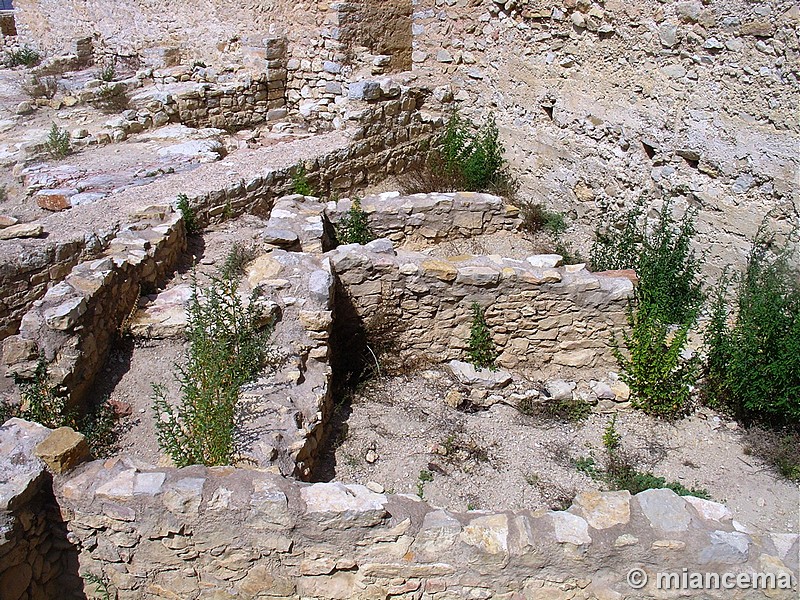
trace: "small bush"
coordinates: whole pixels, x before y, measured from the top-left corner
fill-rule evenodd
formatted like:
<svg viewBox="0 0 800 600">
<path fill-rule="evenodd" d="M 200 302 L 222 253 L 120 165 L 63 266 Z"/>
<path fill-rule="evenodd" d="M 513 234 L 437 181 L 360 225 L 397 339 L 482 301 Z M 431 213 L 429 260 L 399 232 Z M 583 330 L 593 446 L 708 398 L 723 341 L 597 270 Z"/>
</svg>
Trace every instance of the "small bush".
<svg viewBox="0 0 800 600">
<path fill-rule="evenodd" d="M 448 191 L 472 191 L 489 192 L 512 198 L 516 192 L 517 182 L 511 175 L 507 161 L 503 157 L 505 149 L 499 139 L 499 131 L 494 116 L 490 113 L 482 127 L 478 128 L 472 123 L 461 118 L 455 111 L 449 119 L 444 132 L 434 141 L 434 147 L 424 168 L 402 177 L 402 186 L 405 193 Z"/>
<path fill-rule="evenodd" d="M 620 378 L 632 389 L 632 406 L 652 415 L 667 418 L 675 418 L 686 414 L 690 407 L 691 392 L 699 374 L 700 366 L 698 357 L 684 358 L 688 333 L 695 321 L 693 314 L 674 331 L 660 319 L 654 310 L 640 299 L 636 309 L 632 302 L 627 308 L 627 320 L 630 331 L 622 334 L 625 352 L 621 350 L 617 337 L 613 339 L 612 351 L 621 368 Z"/>
<path fill-rule="evenodd" d="M 194 210 L 190 205 L 188 197 L 184 194 L 179 194 L 177 198 L 177 208 L 182 214 L 187 235 L 195 235 L 201 232 L 200 226 Z"/>
<path fill-rule="evenodd" d="M 592 411 L 591 405 L 587 402 L 578 398 L 561 400 L 549 400 L 541 402 L 525 399 L 521 400 L 517 406 L 518 410 L 527 416 L 540 417 L 567 423 L 576 423 L 584 420 L 589 417 Z"/>
<path fill-rule="evenodd" d="M 554 253 L 562 256 L 563 264 L 569 265 L 585 263 L 586 262 L 582 256 L 575 250 L 571 244 L 559 241 L 555 246 Z"/>
<path fill-rule="evenodd" d="M 154 383 L 153 409 L 157 417 L 156 428 L 159 445 L 179 467 L 195 464 L 214 466 L 231 464 L 235 453 L 234 422 L 241 386 L 254 378 L 267 361 L 267 341 L 272 330 L 260 328 L 263 317 L 256 293 L 252 296 L 247 307 L 238 293 L 238 278 L 216 278 L 199 294 L 196 279 L 193 283 L 193 295 L 189 304 L 186 331 L 188 346 L 184 365 L 178 367 L 177 374 L 182 397 L 177 406 L 168 404 L 166 387 Z"/>
<path fill-rule="evenodd" d="M 350 208 L 335 227 L 336 237 L 339 243 L 346 244 L 356 243 L 364 245 L 375 239 L 373 234 L 369 227 L 367 214 L 362 208 L 359 198 L 354 198 Z"/>
<path fill-rule="evenodd" d="M 688 488 L 677 482 L 669 482 L 664 478 L 656 476 L 650 472 L 643 472 L 636 469 L 630 457 L 624 450 L 622 444 L 622 437 L 616 429 L 616 415 L 607 423 L 603 436 L 603 443 L 606 453 L 606 462 L 605 469 L 600 469 L 593 458 L 577 459 L 574 463 L 577 469 L 595 479 L 603 480 L 612 491 L 621 490 L 627 490 L 633 495 L 649 489 L 658 489 L 667 488 L 682 496 L 690 495 L 706 499 L 710 499 L 708 492 L 703 489 Z"/>
<path fill-rule="evenodd" d="M 20 392 L 21 404 L 16 406 L 0 402 L 0 422 L 15 417 L 38 423 L 51 429 L 68 426 L 81 433 L 86 437 L 92 456 L 99 458 L 110 456 L 116 450 L 120 432 L 118 415 L 106 398 L 81 416 L 75 411 L 67 409 L 67 398 L 58 393 L 58 389 L 50 385 L 46 360 L 40 358 L 32 380 L 16 380 Z"/>
<path fill-rule="evenodd" d="M 113 82 L 116 77 L 116 61 L 109 61 L 101 67 L 97 74 L 97 79 L 104 82 Z"/>
<path fill-rule="evenodd" d="M 701 262 L 690 246 L 695 233 L 696 210 L 689 209 L 678 223 L 672 215 L 672 197 L 665 197 L 659 219 L 652 229 L 648 229 L 647 222 L 642 217 L 645 197 L 643 195 L 634 207 L 622 215 L 622 228 L 606 225 L 598 228 L 591 252 L 591 262 L 595 271 L 618 269 L 634 269 L 639 277 L 638 291 L 640 299 L 655 311 L 657 317 L 665 323 L 683 323 L 698 310 L 704 300 L 700 280 Z"/>
<path fill-rule="evenodd" d="M 112 113 L 122 112 L 126 110 L 130 107 L 130 98 L 124 87 L 119 84 L 108 82 L 104 82 L 97 90 L 95 98 L 90 103 L 95 107 L 105 112 Z"/>
<path fill-rule="evenodd" d="M 231 251 L 227 254 L 226 258 L 220 270 L 220 277 L 224 279 L 230 279 L 241 276 L 245 273 L 245 267 L 258 256 L 258 248 L 254 245 L 247 245 L 235 242 L 232 247 Z"/>
<path fill-rule="evenodd" d="M 38 51 L 26 45 L 21 48 L 16 50 L 11 50 L 6 53 L 5 62 L 6 66 L 11 67 L 21 66 L 30 67 L 38 65 L 41 61 L 41 56 Z"/>
<path fill-rule="evenodd" d="M 757 427 L 753 427 L 746 432 L 745 439 L 747 443 L 745 454 L 754 454 L 774 467 L 779 474 L 791 481 L 800 482 L 800 431 L 789 429 L 778 431 Z"/>
<path fill-rule="evenodd" d="M 314 196 L 314 191 L 308 180 L 305 165 L 301 163 L 296 166 L 292 176 L 292 185 L 293 193 L 305 196 Z"/>
<path fill-rule="evenodd" d="M 54 122 L 52 125 L 45 144 L 47 150 L 53 157 L 62 158 L 70 154 L 72 150 L 70 140 L 70 135 L 68 131 L 58 127 Z"/>
<path fill-rule="evenodd" d="M 734 324 L 728 325 L 729 278 L 723 277 L 713 297 L 710 321 L 704 336 L 707 349 L 705 395 L 715 405 L 729 408 L 741 419 L 781 425 L 800 422 L 800 281 L 797 271 L 791 267 L 791 249 L 787 247 L 772 251 L 773 241 L 762 226 L 753 244 L 744 273 L 738 278 L 733 305 Z"/>
<path fill-rule="evenodd" d="M 477 368 L 484 368 L 492 370 L 497 370 L 495 363 L 497 354 L 485 316 L 484 310 L 476 301 L 471 305 L 472 315 L 472 321 L 467 353 L 469 362 Z"/>
<path fill-rule="evenodd" d="M 543 230 L 555 235 L 559 235 L 567 229 L 567 224 L 563 214 L 555 211 L 549 211 L 541 204 L 536 204 L 528 202 L 522 205 L 520 213 L 523 228 L 530 233 L 535 233 Z"/>
</svg>

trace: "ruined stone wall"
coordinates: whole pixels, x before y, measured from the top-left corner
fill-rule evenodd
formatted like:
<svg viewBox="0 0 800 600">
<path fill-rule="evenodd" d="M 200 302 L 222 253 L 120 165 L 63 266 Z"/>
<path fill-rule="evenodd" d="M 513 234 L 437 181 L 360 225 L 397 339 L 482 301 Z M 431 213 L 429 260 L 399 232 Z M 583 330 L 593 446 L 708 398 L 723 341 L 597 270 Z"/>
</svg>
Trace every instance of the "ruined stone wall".
<svg viewBox="0 0 800 600">
<path fill-rule="evenodd" d="M 775 590 L 719 589 L 703 592 L 706 598 L 797 598 L 798 534 L 746 532 L 724 505 L 660 489 L 632 496 L 627 492 L 584 492 L 567 511 L 450 512 L 432 507 L 415 496 L 390 494 L 336 482 L 303 484 L 260 470 L 194 467 L 182 469 L 159 468 L 124 457 L 84 464 L 72 472 L 55 477 L 55 494 L 77 564 L 74 572 L 97 576 L 119 600 L 217 597 L 362 600 L 396 598 L 442 600 L 453 598 L 586 600 L 600 598 L 685 597 L 686 590 L 657 590 L 655 572 L 772 573 Z M 42 463 L 29 455 L 17 455 L 14 465 L 6 454 L 0 455 L 0 471 L 34 479 L 43 475 Z M 31 503 L 14 484 L 4 496 L 10 517 L 18 520 Z M 92 593 L 94 586 L 74 579 L 62 579 L 57 597 L 69 599 Z M 0 444 L 12 442 L 29 424 L 13 419 L 0 429 Z M 4 559 L 19 552 L 22 541 L 16 537 L 0 545 L 0 571 L 8 572 Z M 641 590 L 629 587 L 625 575 L 634 567 L 643 569 L 651 578 Z M 8 599 L 41 597 L 23 592 Z"/>
<path fill-rule="evenodd" d="M 521 197 L 565 211 L 578 225 L 581 254 L 587 255 L 596 222 L 607 210 L 629 204 L 644 191 L 660 187 L 679 194 L 678 208 L 699 208 L 698 234 L 715 272 L 726 263 L 741 263 L 764 214 L 776 210 L 775 224 L 783 231 L 798 220 L 799 123 L 796 108 L 800 103 L 798 26 L 800 14 L 796 3 L 780 0 L 756 3 L 742 1 L 645 1 L 641 2 L 573 0 L 550 2 L 531 0 L 451 2 L 418 1 L 413 17 L 415 72 L 441 86 L 440 97 L 453 97 L 463 113 L 480 122 L 489 111 L 496 113 L 510 160 L 523 182 Z"/>
<path fill-rule="evenodd" d="M 99 258 L 76 265 L 62 282 L 48 289 L 41 300 L 35 303 L 22 319 L 19 334 L 5 338 L 3 346 L 3 358 L 8 374 L 24 378 L 33 376 L 40 355 L 48 362 L 52 385 L 61 386 L 69 393 L 73 406 L 78 406 L 105 362 L 110 345 L 125 319 L 135 307 L 143 289 L 152 289 L 173 269 L 186 244 L 185 233 L 180 215 L 173 212 L 171 206 L 154 206 L 139 212 L 140 219 L 125 226 L 111 242 L 107 251 Z"/>
<path fill-rule="evenodd" d="M 441 120 L 418 111 L 424 101 L 424 95 L 417 90 L 399 91 L 395 94 L 380 97 L 378 101 L 353 103 L 352 109 L 342 117 L 347 121 L 348 135 L 332 134 L 323 147 L 316 147 L 303 158 L 310 183 L 321 193 L 349 194 L 392 175 L 402 173 L 423 161 L 432 133 L 443 124 Z M 0 241 L 0 339 L 16 332 L 22 317 L 36 300 L 66 276 L 78 261 L 98 256 L 119 230 L 120 225 L 72 236 L 62 242 L 52 242 L 42 239 Z M 145 208 L 150 203 L 174 202 L 176 190 L 185 190 L 202 224 L 247 213 L 269 214 L 274 199 L 291 191 L 294 165 L 266 168 L 251 159 L 246 169 L 229 170 L 224 160 L 207 166 L 211 173 L 200 184 L 190 175 L 191 185 L 172 183 L 157 184 L 124 192 L 119 198 L 126 211 L 119 211 L 123 220 L 129 206 Z M 18 252 L 21 244 L 26 252 Z"/>
<path fill-rule="evenodd" d="M 0 586 L 0 596 L 5 600 L 48 600 L 65 597 L 65 591 L 81 589 L 82 582 L 78 575 L 78 551 L 67 538 L 68 531 L 61 517 L 59 507 L 53 495 L 52 477 L 41 460 L 35 456 L 35 448 L 51 434 L 50 430 L 38 424 L 12 419 L 0 431 L 0 482 Z"/>
<path fill-rule="evenodd" d="M 355 245 L 341 246 L 330 255 L 333 269 L 349 297 L 355 311 L 369 329 L 370 320 L 379 312 L 393 326 L 382 336 L 391 338 L 403 356 L 429 359 L 435 362 L 465 359 L 472 320 L 472 304 L 476 302 L 486 310 L 486 319 L 499 354 L 498 363 L 503 366 L 530 369 L 544 375 L 567 372 L 572 368 L 607 368 L 616 364 L 610 350 L 612 332 L 624 324 L 626 306 L 634 285 L 626 277 L 589 273 L 582 264 L 556 268 L 561 257 L 539 255 L 523 261 L 491 257 L 458 257 L 438 259 L 425 254 L 393 250 L 390 244 L 377 241 L 364 247 Z"/>
</svg>

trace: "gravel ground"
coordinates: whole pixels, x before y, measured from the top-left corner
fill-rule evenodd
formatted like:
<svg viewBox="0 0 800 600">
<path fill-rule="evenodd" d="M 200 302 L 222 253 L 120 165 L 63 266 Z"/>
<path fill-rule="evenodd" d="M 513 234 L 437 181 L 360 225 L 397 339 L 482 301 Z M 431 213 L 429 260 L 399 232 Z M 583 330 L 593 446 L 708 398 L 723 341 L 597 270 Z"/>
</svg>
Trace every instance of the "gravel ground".
<svg viewBox="0 0 800 600">
<path fill-rule="evenodd" d="M 351 407 L 339 409 L 347 418 L 337 435 L 340 445 L 335 450 L 335 479 L 360 483 L 376 482 L 393 492 L 417 494 L 420 490 L 432 504 L 457 510 L 472 508 L 488 510 L 562 508 L 580 491 L 603 485 L 575 469 L 573 459 L 592 456 L 602 465 L 602 434 L 610 416 L 594 414 L 580 424 L 560 423 L 540 417 L 530 417 L 505 404 L 497 404 L 487 411 L 470 413 L 448 407 L 443 400 L 449 390 L 459 387 L 445 372 L 435 370 L 373 382 L 353 397 Z M 800 493 L 795 485 L 779 477 L 755 457 L 746 454 L 742 434 L 737 425 L 704 408 L 693 415 L 672 425 L 635 412 L 619 413 L 616 427 L 623 437 L 623 448 L 637 458 L 637 467 L 685 486 L 706 489 L 714 500 L 728 504 L 738 521 L 763 530 L 798 532 Z M 421 483 L 420 472 L 430 471 L 434 480 Z"/>
</svg>

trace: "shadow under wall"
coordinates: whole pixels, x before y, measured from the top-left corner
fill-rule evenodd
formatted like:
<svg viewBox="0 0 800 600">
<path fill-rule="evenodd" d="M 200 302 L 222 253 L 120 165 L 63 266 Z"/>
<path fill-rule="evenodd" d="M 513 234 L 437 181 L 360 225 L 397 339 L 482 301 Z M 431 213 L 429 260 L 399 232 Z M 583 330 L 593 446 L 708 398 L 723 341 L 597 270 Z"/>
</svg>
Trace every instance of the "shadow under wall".
<svg viewBox="0 0 800 600">
<path fill-rule="evenodd" d="M 51 476 L 45 472 L 40 489 L 34 498 L 12 512 L 13 529 L 5 538 L 14 540 L 15 548 L 0 557 L 0 600 L 15 600 L 19 598 L 29 598 L 33 600 L 57 599 L 70 600 L 87 600 L 84 590 L 84 583 L 79 570 L 79 549 L 69 541 L 67 524 L 62 519 L 61 512 L 53 492 Z"/>
<path fill-rule="evenodd" d="M 325 433 L 311 479 L 312 482 L 328 482 L 336 476 L 336 450 L 347 435 L 348 421 L 351 414 L 351 395 L 370 373 L 371 361 L 367 347 L 367 335 L 364 323 L 356 310 L 351 298 L 337 277 L 335 285 L 333 319 L 330 338 L 330 350 L 332 373 L 332 389 L 333 407 L 325 429 Z"/>
</svg>

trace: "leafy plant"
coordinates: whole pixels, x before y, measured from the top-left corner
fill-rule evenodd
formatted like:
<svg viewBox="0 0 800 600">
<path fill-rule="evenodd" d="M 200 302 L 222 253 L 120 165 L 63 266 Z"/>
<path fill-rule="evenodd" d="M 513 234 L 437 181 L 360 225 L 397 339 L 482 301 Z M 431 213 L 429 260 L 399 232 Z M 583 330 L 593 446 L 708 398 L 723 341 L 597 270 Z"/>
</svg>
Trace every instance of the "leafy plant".
<svg viewBox="0 0 800 600">
<path fill-rule="evenodd" d="M 195 235 L 201 232 L 201 228 L 195 212 L 191 206 L 187 195 L 182 193 L 177 196 L 177 208 L 182 214 L 187 235 Z"/>
<path fill-rule="evenodd" d="M 630 303 L 627 309 L 627 322 L 631 332 L 623 331 L 622 336 L 626 352 L 621 351 L 617 337 L 613 340 L 612 351 L 621 369 L 620 377 L 631 389 L 633 406 L 655 416 L 673 418 L 685 415 L 689 408 L 692 388 L 696 381 L 700 370 L 699 358 L 695 356 L 688 358 L 684 355 L 689 331 L 695 321 L 694 315 L 690 315 L 685 322 L 674 330 L 660 319 L 654 307 L 639 299 L 636 308 Z"/>
<path fill-rule="evenodd" d="M 730 278 L 723 277 L 713 297 L 710 321 L 704 335 L 707 349 L 705 395 L 715 405 L 728 407 L 740 418 L 750 421 L 761 421 L 777 425 L 800 422 L 800 279 L 791 264 L 792 251 L 789 246 L 773 250 L 774 241 L 762 225 L 755 239 L 743 274 L 737 278 L 735 296 L 732 303 L 729 299 Z M 732 304 L 734 323 L 728 324 L 728 307 Z"/>
<path fill-rule="evenodd" d="M 97 73 L 97 78 L 104 82 L 113 82 L 116 77 L 116 61 L 109 61 L 103 65 Z"/>
<path fill-rule="evenodd" d="M 38 51 L 26 45 L 19 49 L 11 50 L 6 53 L 5 62 L 6 66 L 11 67 L 21 66 L 32 67 L 38 65 L 41 61 L 41 56 Z"/>
<path fill-rule="evenodd" d="M 301 162 L 296 166 L 292 175 L 292 183 L 293 193 L 305 196 L 313 196 L 314 192 L 308 180 L 305 164 Z"/>
<path fill-rule="evenodd" d="M 497 354 L 485 316 L 485 311 L 476 301 L 471 305 L 472 317 L 472 322 L 470 330 L 470 335 L 467 352 L 469 362 L 476 367 L 497 370 L 495 363 Z"/>
<path fill-rule="evenodd" d="M 220 276 L 224 279 L 229 279 L 243 275 L 245 271 L 245 267 L 257 257 L 258 253 L 257 247 L 253 245 L 246 245 L 235 241 L 220 270 Z"/>
<path fill-rule="evenodd" d="M 62 158 L 70 154 L 72 150 L 70 140 L 70 135 L 68 131 L 59 127 L 54 123 L 53 123 L 49 132 L 48 137 L 45 143 L 45 147 L 50 154 L 58 158 Z"/>
<path fill-rule="evenodd" d="M 550 400 L 543 402 L 537 402 L 527 398 L 520 401 L 517 406 L 517 409 L 524 414 L 530 416 L 538 416 L 563 422 L 570 423 L 576 423 L 585 420 L 591 414 L 592 410 L 591 405 L 587 402 L 579 398 L 574 398 L 559 400 Z"/>
<path fill-rule="evenodd" d="M 241 386 L 254 378 L 265 364 L 267 357 L 267 341 L 272 329 L 260 327 L 264 317 L 255 291 L 247 306 L 238 294 L 238 277 L 213 278 L 201 296 L 195 279 L 192 286 L 193 295 L 189 304 L 186 331 L 188 346 L 184 364 L 177 367 L 177 375 L 182 397 L 177 406 L 168 404 L 166 387 L 154 383 L 154 413 L 158 415 L 156 425 L 159 444 L 179 467 L 195 464 L 214 466 L 231 464 L 234 454 L 234 420 Z"/>
<path fill-rule="evenodd" d="M 84 572 L 82 577 L 86 582 L 95 586 L 94 594 L 101 600 L 112 600 L 112 595 L 108 581 L 105 577 L 99 576 L 89 572 Z"/>
<path fill-rule="evenodd" d="M 50 385 L 47 364 L 44 358 L 39 358 L 33 377 L 29 380 L 17 379 L 16 383 L 20 391 L 21 404 L 13 406 L 7 403 L 0 403 L 0 420 L 4 422 L 7 418 L 15 417 L 38 423 L 51 429 L 70 427 L 85 436 L 92 455 L 97 458 L 109 456 L 116 450 L 120 432 L 118 415 L 106 398 L 81 415 L 76 411 L 67 409 L 67 398 L 59 394 L 58 388 Z"/>
<path fill-rule="evenodd" d="M 424 483 L 432 482 L 434 478 L 432 473 L 425 469 L 424 469 L 419 472 L 417 484 L 417 494 L 419 498 L 424 499 Z"/>
<path fill-rule="evenodd" d="M 700 280 L 701 261 L 690 246 L 695 233 L 696 210 L 690 208 L 677 223 L 672 214 L 672 198 L 668 196 L 664 200 L 658 221 L 649 230 L 646 220 L 642 219 L 645 196 L 643 195 L 634 207 L 622 215 L 622 225 L 619 229 L 607 224 L 598 228 L 591 252 L 591 260 L 594 270 L 634 269 L 639 279 L 638 294 L 641 301 L 655 312 L 656 317 L 666 323 L 685 323 L 689 317 L 696 313 L 703 301 L 703 295 Z"/>
<path fill-rule="evenodd" d="M 513 194 L 517 184 L 511 176 L 508 164 L 503 156 L 505 149 L 499 138 L 499 132 L 494 115 L 490 114 L 481 128 L 477 128 L 471 123 L 463 119 L 455 111 L 451 116 L 437 146 L 439 160 L 433 166 L 441 169 L 463 189 L 469 191 L 493 191 L 499 193 Z"/>
<path fill-rule="evenodd" d="M 365 245 L 374 239 L 374 235 L 369 227 L 367 213 L 362 209 L 360 200 L 354 197 L 350 208 L 346 214 L 342 216 L 335 228 L 337 240 L 341 243 L 348 244 L 353 243 Z"/>
</svg>

